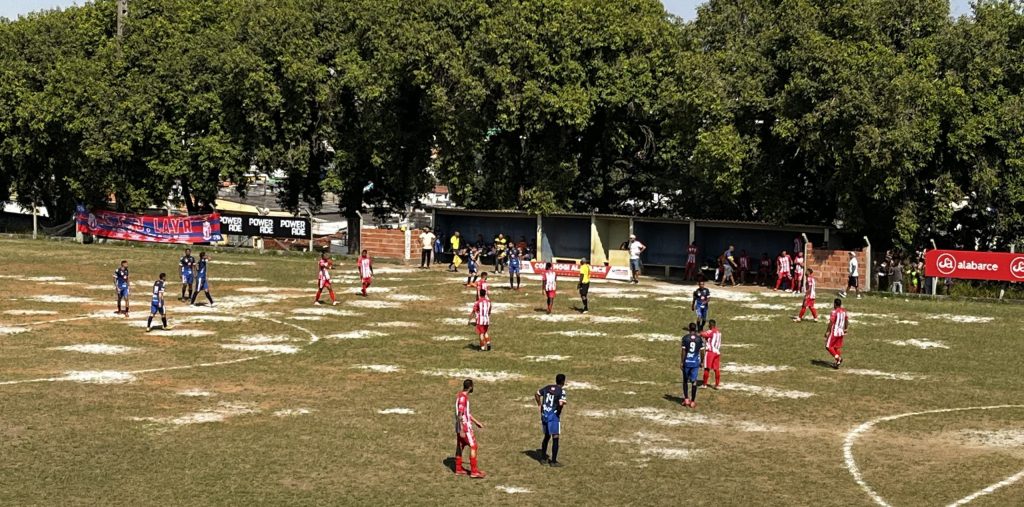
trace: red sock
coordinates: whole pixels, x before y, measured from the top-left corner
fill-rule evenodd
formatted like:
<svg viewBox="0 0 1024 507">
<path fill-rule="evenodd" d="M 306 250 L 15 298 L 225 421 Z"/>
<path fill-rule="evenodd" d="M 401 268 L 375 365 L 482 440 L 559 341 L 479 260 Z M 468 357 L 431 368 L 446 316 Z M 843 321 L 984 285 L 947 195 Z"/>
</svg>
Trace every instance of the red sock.
<svg viewBox="0 0 1024 507">
<path fill-rule="evenodd" d="M 332 302 L 336 302 L 336 297 L 334 292 L 333 289 L 329 289 L 329 294 Z"/>
<path fill-rule="evenodd" d="M 818 318 L 818 315 L 815 308 L 812 306 L 808 309 L 810 309 L 811 314 L 815 320 Z"/>
<path fill-rule="evenodd" d="M 704 385 L 707 385 L 709 378 L 709 376 L 710 370 L 706 369 L 704 371 L 703 377 L 703 381 Z"/>
<path fill-rule="evenodd" d="M 317 293 L 316 294 L 315 301 L 319 301 L 320 298 L 322 293 L 322 289 L 318 289 Z"/>
<path fill-rule="evenodd" d="M 777 291 L 782 283 L 783 279 L 781 276 L 777 278 L 777 282 L 775 288 Z"/>
<path fill-rule="evenodd" d="M 455 458 L 455 471 L 457 472 L 462 469 L 463 463 L 463 459 L 461 455 L 457 455 Z"/>
<path fill-rule="evenodd" d="M 470 458 L 471 472 L 474 473 L 480 472 L 479 471 L 477 463 L 477 459 L 474 455 Z"/>
<path fill-rule="evenodd" d="M 721 385 L 720 384 L 720 370 L 716 369 L 714 370 L 715 374 L 715 386 Z"/>
</svg>

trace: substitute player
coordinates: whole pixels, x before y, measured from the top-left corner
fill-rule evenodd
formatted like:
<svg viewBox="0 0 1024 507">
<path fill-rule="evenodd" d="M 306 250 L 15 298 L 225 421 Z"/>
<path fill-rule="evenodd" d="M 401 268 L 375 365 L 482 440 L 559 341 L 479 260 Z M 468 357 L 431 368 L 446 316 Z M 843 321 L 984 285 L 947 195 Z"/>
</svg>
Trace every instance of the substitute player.
<svg viewBox="0 0 1024 507">
<path fill-rule="evenodd" d="M 803 320 L 806 311 L 809 310 L 815 322 L 818 322 L 818 315 L 815 307 L 816 289 L 816 280 L 813 274 L 814 272 L 813 268 L 808 268 L 806 272 L 805 289 L 805 297 L 799 314 L 793 318 L 794 321 L 799 322 Z"/>
<path fill-rule="evenodd" d="M 697 266 L 697 259 L 699 252 L 696 242 L 694 241 L 687 247 L 687 258 L 685 272 L 685 280 L 688 281 L 695 279 L 698 273 Z"/>
<path fill-rule="evenodd" d="M 717 327 L 717 322 L 713 319 L 709 321 L 710 329 L 701 333 L 701 337 L 705 340 L 706 348 L 706 353 L 703 377 L 703 386 L 709 387 L 708 380 L 710 371 L 714 371 L 715 383 L 712 388 L 717 390 L 720 385 L 720 354 L 722 336 L 720 331 Z"/>
<path fill-rule="evenodd" d="M 704 279 L 701 277 L 698 281 L 698 288 L 694 291 L 691 306 L 691 311 L 695 312 L 697 321 L 697 329 L 702 332 L 707 320 L 709 311 L 710 293 L 710 289 L 706 288 Z"/>
<path fill-rule="evenodd" d="M 848 320 L 846 311 L 842 306 L 842 300 L 837 297 L 834 301 L 834 309 L 831 313 L 828 328 L 825 336 L 826 340 L 826 349 L 834 359 L 833 368 L 838 369 L 843 362 L 842 355 L 842 350 L 844 338 L 848 328 Z"/>
<path fill-rule="evenodd" d="M 205 252 L 200 252 L 197 268 L 195 283 L 195 290 L 190 302 L 192 306 L 196 305 L 196 300 L 200 291 L 204 292 L 210 306 L 214 306 L 214 302 L 210 293 L 209 287 L 208 270 L 208 258 Z"/>
<path fill-rule="evenodd" d="M 165 285 L 166 273 L 160 273 L 157 281 L 153 284 L 151 304 L 151 314 L 148 319 L 146 330 L 149 333 L 152 329 L 152 323 L 153 317 L 159 313 L 161 315 L 162 327 L 165 331 L 168 327 L 165 311 Z"/>
<path fill-rule="evenodd" d="M 470 324 L 475 324 L 477 333 L 479 337 L 479 351 L 490 351 L 492 347 L 489 335 L 490 316 L 492 307 L 486 290 L 480 289 L 478 298 L 474 304 L 473 308 L 470 315 Z"/>
<path fill-rule="evenodd" d="M 583 307 L 580 313 L 589 313 L 589 301 L 588 296 L 590 284 L 591 270 L 588 259 L 583 258 L 581 261 L 579 272 L 578 291 L 582 301 Z"/>
<path fill-rule="evenodd" d="M 487 475 L 478 468 L 477 456 L 478 444 L 474 434 L 474 425 L 481 429 L 485 426 L 474 418 L 470 411 L 469 396 L 473 391 L 473 379 L 466 379 L 463 383 L 463 388 L 458 395 L 455 406 L 455 428 L 457 439 L 455 462 L 455 475 L 468 475 L 463 467 L 463 449 L 467 446 L 470 450 L 470 469 L 469 476 L 473 478 L 483 478 Z"/>
<path fill-rule="evenodd" d="M 510 245 L 508 249 L 508 264 L 509 282 L 510 290 L 520 290 L 521 282 L 521 264 L 522 252 L 518 247 Z M 515 283 L 513 286 L 513 280 Z"/>
<path fill-rule="evenodd" d="M 794 276 L 791 289 L 793 293 L 799 293 L 801 289 L 801 285 L 804 274 L 804 260 L 802 252 L 796 252 L 796 253 L 793 259 L 794 271 Z"/>
<path fill-rule="evenodd" d="M 701 352 L 704 347 L 704 343 L 701 337 L 697 332 L 697 327 L 695 323 L 689 323 L 689 332 L 682 337 L 681 346 L 680 366 L 682 370 L 682 384 L 683 398 L 682 405 L 695 409 L 695 400 L 697 393 L 697 388 L 698 373 L 701 367 Z"/>
<path fill-rule="evenodd" d="M 329 270 L 333 267 L 333 261 L 329 258 L 327 253 L 323 252 L 318 262 L 318 289 L 315 298 L 314 304 L 318 305 L 322 304 L 320 298 L 323 291 L 326 287 L 333 305 L 337 305 L 336 297 L 332 287 Z"/>
<path fill-rule="evenodd" d="M 777 258 L 776 262 L 777 266 L 777 277 L 776 284 L 773 291 L 777 291 L 782 286 L 784 290 L 792 285 L 791 268 L 791 259 L 784 249 Z M 787 281 L 787 285 L 783 285 L 783 281 Z"/>
<path fill-rule="evenodd" d="M 185 248 L 184 255 L 180 258 L 179 267 L 182 281 L 181 294 L 179 301 L 190 301 L 193 294 L 194 272 L 196 262 L 194 257 L 191 254 L 191 248 Z M 186 300 L 186 288 L 188 293 Z"/>
<path fill-rule="evenodd" d="M 367 291 L 368 287 L 372 284 L 373 272 L 373 268 L 372 261 L 368 254 L 368 250 L 363 249 L 357 261 L 358 269 L 361 280 L 361 294 L 364 298 L 368 296 Z"/>
<path fill-rule="evenodd" d="M 122 260 L 119 267 L 115 271 L 113 276 L 115 284 L 115 290 L 117 297 L 117 314 L 123 314 L 127 319 L 129 312 L 129 300 L 130 286 L 128 264 L 127 260 Z M 121 305 L 122 299 L 124 302 L 124 311 Z"/>
<path fill-rule="evenodd" d="M 560 373 L 555 376 L 555 384 L 548 385 L 541 388 L 535 393 L 535 400 L 540 408 L 541 424 L 544 436 L 540 450 L 544 460 L 552 467 L 559 467 L 563 465 L 557 460 L 560 438 L 560 415 L 566 403 L 566 394 L 564 389 L 565 381 L 565 375 Z M 549 440 L 552 444 L 552 453 L 549 460 L 547 453 Z"/>
<path fill-rule="evenodd" d="M 545 270 L 542 276 L 542 287 L 546 297 L 546 310 L 548 314 L 551 314 L 554 300 L 556 296 L 557 284 L 557 275 L 553 268 L 551 262 L 545 264 Z"/>
</svg>

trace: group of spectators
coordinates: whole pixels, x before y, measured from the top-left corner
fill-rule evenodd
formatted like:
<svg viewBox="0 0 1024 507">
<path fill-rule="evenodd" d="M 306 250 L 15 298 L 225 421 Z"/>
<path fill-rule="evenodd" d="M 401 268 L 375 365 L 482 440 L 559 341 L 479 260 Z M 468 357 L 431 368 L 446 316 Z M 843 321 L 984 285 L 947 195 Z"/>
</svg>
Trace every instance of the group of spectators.
<svg viewBox="0 0 1024 507">
<path fill-rule="evenodd" d="M 521 260 L 530 262 L 535 256 L 535 246 L 533 242 L 527 242 L 526 237 L 521 235 L 519 241 L 513 241 L 510 236 L 503 233 L 496 234 L 492 240 L 488 241 L 483 234 L 478 234 L 475 241 L 471 241 L 463 237 L 459 231 L 455 231 L 445 239 L 445 234 L 441 232 L 435 233 L 428 227 L 424 227 L 419 235 L 419 239 L 421 243 L 421 268 L 429 268 L 432 263 L 438 263 L 444 254 L 450 254 L 451 258 L 448 265 L 448 271 L 458 271 L 458 266 L 471 258 L 480 260 L 485 263 L 494 265 L 497 272 L 502 272 L 506 266 L 510 249 L 516 249 Z"/>
<path fill-rule="evenodd" d="M 882 260 L 874 263 L 875 286 L 881 291 L 889 291 L 894 294 L 913 293 L 930 293 L 933 279 L 925 276 L 924 261 L 924 251 L 907 252 L 888 250 Z M 949 294 L 953 284 L 953 279 L 948 277 L 939 280 L 938 291 L 942 293 Z"/>
</svg>

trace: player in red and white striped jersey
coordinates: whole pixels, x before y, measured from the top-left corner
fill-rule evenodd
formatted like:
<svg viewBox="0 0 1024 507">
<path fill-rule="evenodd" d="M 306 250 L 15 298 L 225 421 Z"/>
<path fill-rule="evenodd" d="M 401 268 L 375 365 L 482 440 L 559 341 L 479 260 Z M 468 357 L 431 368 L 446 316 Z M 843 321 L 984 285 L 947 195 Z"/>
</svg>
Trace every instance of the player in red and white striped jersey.
<svg viewBox="0 0 1024 507">
<path fill-rule="evenodd" d="M 713 319 L 709 321 L 710 329 L 701 333 L 702 338 L 704 338 L 707 345 L 703 378 L 703 383 L 705 387 L 709 387 L 708 383 L 709 379 L 709 374 L 713 369 L 715 376 L 715 383 L 712 389 L 717 389 L 720 385 L 720 354 L 722 336 L 720 331 L 717 327 L 716 321 Z"/>
<path fill-rule="evenodd" d="M 784 280 L 788 282 L 792 282 L 791 273 L 791 259 L 784 249 L 778 257 L 776 262 L 777 266 L 777 279 L 774 291 L 778 290 Z"/>
<path fill-rule="evenodd" d="M 483 271 L 480 275 L 480 279 L 476 287 L 476 291 L 479 298 L 483 293 L 490 293 L 488 277 L 488 271 Z"/>
<path fill-rule="evenodd" d="M 331 280 L 329 271 L 333 266 L 333 261 L 329 258 L 327 253 L 323 252 L 318 262 L 318 288 L 315 299 L 314 304 L 321 304 L 320 299 L 323 290 L 326 288 L 328 291 L 333 304 L 337 305 L 336 297 L 331 284 Z"/>
<path fill-rule="evenodd" d="M 746 282 L 746 278 L 747 274 L 750 270 L 750 260 L 748 255 L 745 250 L 741 250 L 741 252 L 738 261 L 739 265 L 740 279 L 740 284 L 745 286 Z"/>
<path fill-rule="evenodd" d="M 793 318 L 794 321 L 798 322 L 802 321 L 806 311 L 810 311 L 814 321 L 818 322 L 818 315 L 815 307 L 816 289 L 816 280 L 813 275 L 814 271 L 810 268 L 807 269 L 805 296 L 799 315 Z"/>
<path fill-rule="evenodd" d="M 826 349 L 834 359 L 833 367 L 837 369 L 843 363 L 842 353 L 843 342 L 848 329 L 848 316 L 846 311 L 842 306 L 842 300 L 837 297 L 834 301 L 834 309 L 831 313 L 828 328 L 825 337 L 826 341 L 825 343 Z"/>
<path fill-rule="evenodd" d="M 372 284 L 373 270 L 372 261 L 368 255 L 368 251 L 364 249 L 361 253 L 361 255 L 358 259 L 357 264 L 359 273 L 361 280 L 361 295 L 365 297 L 367 296 L 367 288 Z"/>
<path fill-rule="evenodd" d="M 490 317 L 492 306 L 486 290 L 482 289 L 479 292 L 479 297 L 474 304 L 470 317 L 471 319 L 470 324 L 476 324 L 476 331 L 479 336 L 479 351 L 488 351 L 492 349 L 491 341 L 489 335 L 489 326 L 491 321 Z"/>
<path fill-rule="evenodd" d="M 793 266 L 794 276 L 791 289 L 793 293 L 799 293 L 801 287 L 801 283 L 804 272 L 804 261 L 802 252 L 796 252 L 793 261 Z"/>
<path fill-rule="evenodd" d="M 557 284 L 557 275 L 550 262 L 546 263 L 545 270 L 542 276 L 543 290 L 546 296 L 546 305 L 547 313 L 551 315 L 554 300 L 556 296 Z"/>
<path fill-rule="evenodd" d="M 470 414 L 469 394 L 473 392 L 473 379 L 465 379 L 463 383 L 463 390 L 458 394 L 455 406 L 455 428 L 457 439 L 455 462 L 455 475 L 467 475 L 462 465 L 463 459 L 462 455 L 464 448 L 468 447 L 470 451 L 470 462 L 471 468 L 469 475 L 473 478 L 483 478 L 487 475 L 479 470 L 477 460 L 478 445 L 474 433 L 474 425 L 481 429 L 485 427 Z"/>
<path fill-rule="evenodd" d="M 695 279 L 698 273 L 697 263 L 697 259 L 699 252 L 696 242 L 692 242 L 687 249 L 687 260 L 686 265 L 685 278 L 687 281 Z"/>
</svg>

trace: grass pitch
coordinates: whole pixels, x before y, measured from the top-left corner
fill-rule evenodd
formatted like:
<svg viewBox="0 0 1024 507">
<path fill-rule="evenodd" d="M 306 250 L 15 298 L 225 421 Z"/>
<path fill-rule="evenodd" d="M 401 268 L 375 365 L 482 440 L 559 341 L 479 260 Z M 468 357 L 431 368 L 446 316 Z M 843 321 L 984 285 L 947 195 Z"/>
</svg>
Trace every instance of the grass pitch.
<svg viewBox="0 0 1024 507">
<path fill-rule="evenodd" d="M 215 307 L 188 308 L 175 299 L 178 250 L 5 240 L 0 241 L 0 377 L 3 405 L 0 421 L 0 505 L 242 505 L 436 505 L 628 505 L 873 505 L 871 492 L 892 505 L 945 505 L 975 494 L 975 505 L 1016 505 L 1024 495 L 1024 430 L 1021 309 L 1012 305 L 870 297 L 847 300 L 852 321 L 842 370 L 825 368 L 824 323 L 790 323 L 800 299 L 754 290 L 712 289 L 711 313 L 723 329 L 723 390 L 701 389 L 695 411 L 679 407 L 678 335 L 693 316 L 688 310 L 692 287 L 646 279 L 638 286 L 594 284 L 590 315 L 576 314 L 575 280 L 562 280 L 554 317 L 544 317 L 538 280 L 524 280 L 523 291 L 509 291 L 502 276 L 492 276 L 494 352 L 478 353 L 468 315 L 473 296 L 459 275 L 379 263 L 369 299 L 359 298 L 354 262 L 342 260 L 334 270 L 337 307 L 312 307 L 316 262 L 311 258 L 213 252 L 210 269 Z M 478 379 L 472 410 L 486 427 L 478 432 L 484 481 L 452 475 L 454 397 L 467 373 Z M 542 466 L 531 456 L 542 436 L 532 393 L 562 371 L 570 379 L 559 470 Z M 144 333 L 151 283 L 161 271 L 168 273 L 170 332 Z M 130 319 L 114 316 L 113 272 L 119 260 L 128 259 L 134 281 Z M 1016 407 L 919 414 L 880 422 L 851 438 L 850 431 L 877 418 L 945 409 L 1001 405 Z"/>
</svg>

